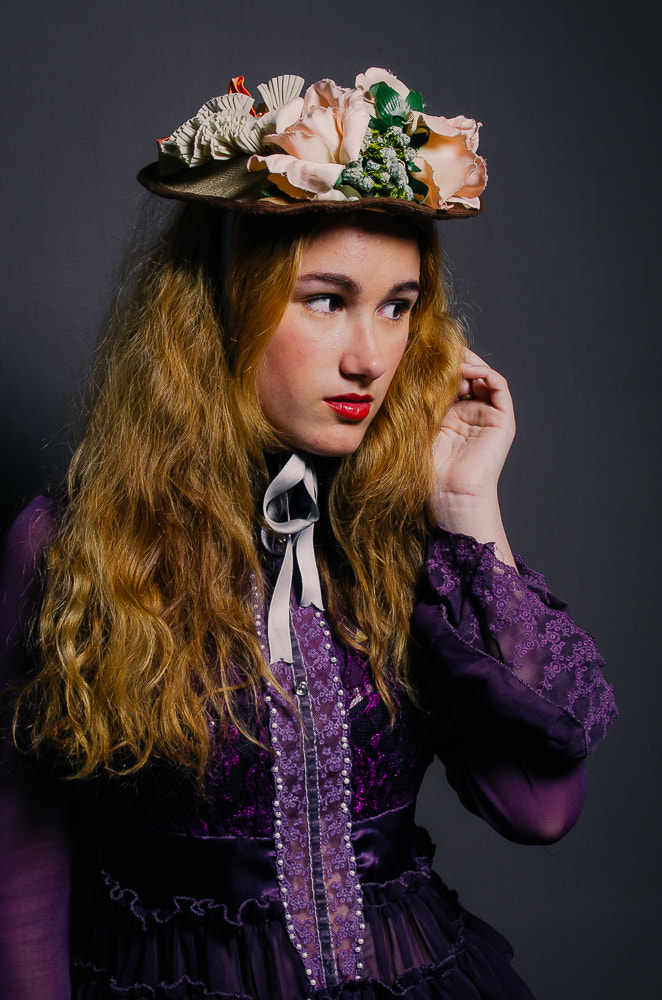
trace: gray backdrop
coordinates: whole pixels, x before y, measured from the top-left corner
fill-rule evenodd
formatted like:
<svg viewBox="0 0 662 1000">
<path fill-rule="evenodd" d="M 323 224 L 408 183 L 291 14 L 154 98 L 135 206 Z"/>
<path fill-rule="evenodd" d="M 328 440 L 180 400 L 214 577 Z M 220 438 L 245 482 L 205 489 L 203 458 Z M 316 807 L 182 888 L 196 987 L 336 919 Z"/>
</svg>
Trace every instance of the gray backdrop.
<svg viewBox="0 0 662 1000">
<path fill-rule="evenodd" d="M 594 761 L 587 809 L 563 843 L 546 849 L 509 845 L 458 806 L 438 767 L 428 778 L 420 813 L 438 843 L 437 867 L 467 905 L 494 923 L 514 942 L 520 970 L 541 1000 L 611 1000 L 655 994 L 657 955 L 659 741 L 656 737 L 659 661 L 654 625 L 658 552 L 653 503 L 659 480 L 658 254 L 659 92 L 652 70 L 660 21 L 653 4 L 474 0 L 465 6 L 445 0 L 366 0 L 348 5 L 197 0 L 4 0 L 0 16 L 3 109 L 2 384 L 3 522 L 67 464 L 66 429 L 130 226 L 145 197 L 132 178 L 155 154 L 155 137 L 167 135 L 209 98 L 225 90 L 229 76 L 244 73 L 250 88 L 278 73 L 297 72 L 309 83 L 325 75 L 351 86 L 356 73 L 371 65 L 386 66 L 423 94 L 432 113 L 466 113 L 485 122 L 480 142 L 490 170 L 486 212 L 479 220 L 446 223 L 443 229 L 459 301 L 474 330 L 474 345 L 508 376 L 516 399 L 519 433 L 503 481 L 503 506 L 514 545 L 570 603 L 580 621 L 598 636 L 619 698 L 622 720 Z"/>
</svg>

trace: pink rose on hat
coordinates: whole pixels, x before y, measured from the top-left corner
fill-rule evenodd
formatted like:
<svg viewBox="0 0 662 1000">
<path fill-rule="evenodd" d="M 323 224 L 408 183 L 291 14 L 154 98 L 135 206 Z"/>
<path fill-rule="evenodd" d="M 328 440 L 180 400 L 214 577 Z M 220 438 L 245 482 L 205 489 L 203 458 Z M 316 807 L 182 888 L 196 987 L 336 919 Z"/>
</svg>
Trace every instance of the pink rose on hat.
<svg viewBox="0 0 662 1000">
<path fill-rule="evenodd" d="M 270 181 L 283 192 L 295 198 L 312 198 L 319 197 L 329 200 L 345 200 L 346 196 L 335 188 L 345 166 L 358 157 L 373 110 L 363 91 L 338 87 L 332 80 L 322 80 L 307 89 L 304 98 L 295 98 L 277 112 L 275 133 L 265 136 L 265 146 L 277 146 L 282 152 L 252 156 L 248 162 L 248 170 L 268 169 Z"/>
</svg>

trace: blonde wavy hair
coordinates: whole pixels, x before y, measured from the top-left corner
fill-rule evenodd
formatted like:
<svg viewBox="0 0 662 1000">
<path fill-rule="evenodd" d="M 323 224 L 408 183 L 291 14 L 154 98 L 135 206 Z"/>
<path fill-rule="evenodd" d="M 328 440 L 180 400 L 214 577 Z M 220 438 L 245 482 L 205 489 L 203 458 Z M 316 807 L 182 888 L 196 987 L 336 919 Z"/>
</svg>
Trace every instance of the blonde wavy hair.
<svg viewBox="0 0 662 1000">
<path fill-rule="evenodd" d="M 136 771 L 157 755 L 191 771 L 202 781 L 211 754 L 210 719 L 219 720 L 224 733 L 232 726 L 251 738 L 263 680 L 271 675 L 259 648 L 250 596 L 254 581 L 263 588 L 259 545 L 260 501 L 268 480 L 264 454 L 283 446 L 261 413 L 255 381 L 260 361 L 290 299 L 304 249 L 322 228 L 340 223 L 308 216 L 296 219 L 241 217 L 236 220 L 229 265 L 223 260 L 223 214 L 206 206 L 186 204 L 143 257 L 126 265 L 119 296 L 110 312 L 91 381 L 85 427 L 69 471 L 67 501 L 47 557 L 44 589 L 37 629 L 39 670 L 23 692 L 17 710 L 30 709 L 30 748 L 54 744 L 74 777 L 85 778 L 102 769 L 114 774 Z M 416 584 L 422 567 L 431 476 L 431 444 L 457 391 L 464 340 L 461 325 L 449 312 L 438 240 L 432 223 L 401 222 L 381 213 L 357 213 L 350 222 L 415 237 L 421 250 L 421 294 L 413 312 L 408 345 L 382 407 L 357 451 L 340 462 L 328 492 L 329 526 L 318 556 L 332 622 L 341 638 L 368 658 L 377 689 L 393 714 L 399 685 L 412 692 L 409 628 Z"/>
</svg>

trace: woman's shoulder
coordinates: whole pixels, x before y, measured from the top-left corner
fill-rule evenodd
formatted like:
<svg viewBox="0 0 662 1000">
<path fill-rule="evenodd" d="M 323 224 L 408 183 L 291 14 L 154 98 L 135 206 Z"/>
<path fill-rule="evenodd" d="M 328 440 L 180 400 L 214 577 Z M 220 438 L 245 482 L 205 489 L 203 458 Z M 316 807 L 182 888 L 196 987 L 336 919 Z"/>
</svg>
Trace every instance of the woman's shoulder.
<svg viewBox="0 0 662 1000">
<path fill-rule="evenodd" d="M 26 585 L 35 577 L 41 559 L 55 533 L 60 505 L 55 494 L 46 494 L 35 497 L 18 515 L 7 530 L 2 553 L 1 583 L 3 598 L 8 590 L 22 590 L 21 584 Z"/>
<path fill-rule="evenodd" d="M 59 504 L 54 493 L 37 496 L 23 509 L 9 526 L 6 533 L 3 556 L 5 564 L 10 561 L 25 568 L 33 566 L 49 543 L 55 531 L 58 515 Z"/>
<path fill-rule="evenodd" d="M 5 642 L 15 633 L 18 624 L 24 621 L 27 608 L 32 604 L 44 554 L 55 533 L 60 504 L 53 494 L 36 496 L 21 512 L 9 527 L 5 536 L 0 567 L 0 634 Z"/>
</svg>

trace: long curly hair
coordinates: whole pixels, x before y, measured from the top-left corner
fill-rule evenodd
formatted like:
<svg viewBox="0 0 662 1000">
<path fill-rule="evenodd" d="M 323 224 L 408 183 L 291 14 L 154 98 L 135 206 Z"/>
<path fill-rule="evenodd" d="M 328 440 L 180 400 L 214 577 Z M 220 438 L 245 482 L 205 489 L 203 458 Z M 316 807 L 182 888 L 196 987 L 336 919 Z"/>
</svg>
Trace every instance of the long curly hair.
<svg viewBox="0 0 662 1000">
<path fill-rule="evenodd" d="M 256 385 L 259 363 L 291 297 L 304 249 L 322 228 L 338 223 L 311 216 L 288 218 L 241 217 L 236 220 L 229 262 L 223 236 L 228 217 L 206 205 L 186 204 L 147 251 L 125 265 L 118 298 L 109 312 L 88 392 L 85 426 L 68 474 L 67 501 L 49 551 L 37 633 L 39 668 L 23 692 L 18 711 L 29 705 L 31 747 L 52 743 L 68 762 L 70 775 L 83 778 L 103 769 L 114 774 L 135 771 L 157 756 L 189 769 L 201 781 L 210 757 L 210 719 L 256 739 L 251 725 L 265 678 L 274 681 L 260 649 L 253 618 L 251 587 L 263 588 L 259 545 L 260 501 L 268 481 L 264 454 L 283 446 L 262 415 Z M 327 538 L 318 555 L 332 623 L 341 638 L 368 658 L 378 692 L 394 714 L 398 684 L 411 692 L 409 627 L 415 588 L 423 561 L 433 439 L 457 391 L 464 340 L 461 324 L 450 314 L 436 230 L 431 223 L 397 221 L 381 213 L 356 213 L 353 223 L 413 235 L 421 250 L 421 294 L 413 312 L 407 348 L 383 404 L 357 451 L 341 460 L 329 486 Z"/>
</svg>

